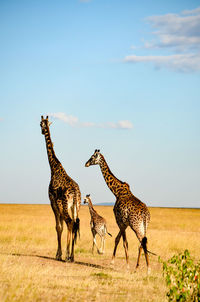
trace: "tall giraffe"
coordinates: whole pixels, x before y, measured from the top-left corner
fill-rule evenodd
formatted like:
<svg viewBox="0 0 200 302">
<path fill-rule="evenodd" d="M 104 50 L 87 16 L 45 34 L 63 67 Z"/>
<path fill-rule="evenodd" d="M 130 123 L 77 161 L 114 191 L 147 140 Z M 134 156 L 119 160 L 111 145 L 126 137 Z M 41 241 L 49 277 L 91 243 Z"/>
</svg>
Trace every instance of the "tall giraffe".
<svg viewBox="0 0 200 302">
<path fill-rule="evenodd" d="M 62 258 L 61 237 L 63 229 L 63 219 L 67 226 L 68 231 L 67 236 L 66 261 L 74 262 L 74 247 L 80 227 L 78 215 L 81 203 L 81 195 L 80 190 L 78 185 L 72 178 L 68 176 L 59 160 L 57 158 L 54 151 L 53 144 L 51 140 L 49 127 L 51 123 L 49 121 L 47 115 L 46 120 L 42 115 L 40 124 L 43 136 L 45 136 L 47 153 L 50 167 L 51 171 L 51 178 L 49 186 L 49 197 L 52 209 L 55 215 L 58 247 L 56 255 L 56 260 L 61 260 Z M 71 254 L 70 251 L 70 242 L 71 244 Z M 71 241 L 71 236 L 72 238 L 72 244 Z"/>
<path fill-rule="evenodd" d="M 140 243 L 137 260 L 136 269 L 139 267 L 140 257 L 142 249 L 144 250 L 148 273 L 150 271 L 149 262 L 148 252 L 147 247 L 147 240 L 146 233 L 148 225 L 150 221 L 150 214 L 148 209 L 145 204 L 133 195 L 127 183 L 121 181 L 114 176 L 109 167 L 104 157 L 100 152 L 100 150 L 95 150 L 94 154 L 91 157 L 86 163 L 85 166 L 88 167 L 91 165 L 99 165 L 104 178 L 107 185 L 112 192 L 116 197 L 116 202 L 113 210 L 115 215 L 116 221 L 118 225 L 120 230 L 115 240 L 115 245 L 112 258 L 112 263 L 114 263 L 114 259 L 116 254 L 117 247 L 119 243 L 121 236 L 123 237 L 123 244 L 125 252 L 127 266 L 129 269 L 128 243 L 126 236 L 126 229 L 129 225 L 135 233 Z"/>
<path fill-rule="evenodd" d="M 106 220 L 101 216 L 100 216 L 94 208 L 90 197 L 90 194 L 87 194 L 84 200 L 84 204 L 88 204 L 89 210 L 91 217 L 90 225 L 92 234 L 93 236 L 93 243 L 92 252 L 93 254 L 94 246 L 95 245 L 99 254 L 103 254 L 105 251 L 105 237 L 106 233 L 110 235 L 112 238 L 112 235 L 107 231 Z M 98 234 L 101 238 L 101 247 L 99 251 L 96 241 L 96 234 Z"/>
</svg>

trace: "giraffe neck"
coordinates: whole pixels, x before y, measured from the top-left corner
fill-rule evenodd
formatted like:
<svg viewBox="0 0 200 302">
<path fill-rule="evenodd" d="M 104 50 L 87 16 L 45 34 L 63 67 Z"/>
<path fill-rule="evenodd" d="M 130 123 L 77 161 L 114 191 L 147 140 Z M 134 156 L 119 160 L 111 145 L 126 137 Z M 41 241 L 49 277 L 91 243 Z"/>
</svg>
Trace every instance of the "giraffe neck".
<svg viewBox="0 0 200 302">
<path fill-rule="evenodd" d="M 101 153 L 101 159 L 99 164 L 100 166 L 100 168 L 106 183 L 109 188 L 116 197 L 119 197 L 120 194 L 122 189 L 123 188 L 125 183 L 121 181 L 114 176 L 105 160 L 105 159 Z"/>
<path fill-rule="evenodd" d="M 88 205 L 91 217 L 93 217 L 96 212 L 94 208 L 93 207 L 91 200 L 89 199 L 88 201 Z"/>
<path fill-rule="evenodd" d="M 45 130 L 45 134 L 46 146 L 47 152 L 49 163 L 51 170 L 52 171 L 54 170 L 56 166 L 59 162 L 59 161 L 56 156 L 53 148 L 53 144 L 51 140 L 49 128 L 48 128 L 46 129 Z"/>
</svg>

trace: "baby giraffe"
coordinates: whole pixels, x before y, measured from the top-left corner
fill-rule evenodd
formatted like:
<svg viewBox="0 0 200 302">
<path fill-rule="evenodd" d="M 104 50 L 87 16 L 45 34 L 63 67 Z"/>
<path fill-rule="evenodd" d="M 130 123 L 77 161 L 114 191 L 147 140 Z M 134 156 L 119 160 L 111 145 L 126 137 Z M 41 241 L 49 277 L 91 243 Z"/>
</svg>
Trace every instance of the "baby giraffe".
<svg viewBox="0 0 200 302">
<path fill-rule="evenodd" d="M 90 196 L 90 194 L 86 195 L 86 196 L 84 200 L 84 204 L 88 204 L 89 209 L 91 217 L 90 225 L 92 234 L 93 236 L 93 241 L 92 254 L 94 250 L 94 245 L 95 245 L 99 254 L 103 254 L 105 251 L 105 236 L 107 232 L 110 236 L 112 236 L 107 230 L 106 224 L 106 220 L 98 214 L 94 208 L 93 207 L 92 202 Z M 99 251 L 96 241 L 96 234 L 98 234 L 101 238 L 101 247 Z"/>
</svg>

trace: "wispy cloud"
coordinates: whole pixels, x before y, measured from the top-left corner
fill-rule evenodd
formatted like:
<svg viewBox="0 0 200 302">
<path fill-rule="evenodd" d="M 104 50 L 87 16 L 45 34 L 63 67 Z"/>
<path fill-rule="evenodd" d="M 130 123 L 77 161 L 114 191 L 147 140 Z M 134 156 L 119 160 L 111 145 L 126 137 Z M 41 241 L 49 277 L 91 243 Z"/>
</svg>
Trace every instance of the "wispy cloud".
<svg viewBox="0 0 200 302">
<path fill-rule="evenodd" d="M 66 115 L 66 114 L 62 112 L 58 112 L 56 113 L 49 113 L 49 116 L 54 117 L 52 118 L 58 119 L 68 124 L 73 127 L 74 127 L 75 125 L 76 127 L 79 122 L 77 117 L 70 115 Z"/>
<path fill-rule="evenodd" d="M 157 40 L 153 41 L 149 46 L 156 48 L 170 47 L 177 51 L 182 51 L 184 52 L 188 50 L 193 49 L 199 51 L 200 49 L 200 29 L 199 31 L 200 25 L 200 7 L 195 10 L 189 11 L 185 11 L 178 15 L 176 14 L 169 14 L 161 16 L 153 16 L 146 19 L 154 28 L 159 31 L 154 32 L 155 37 L 157 37 Z"/>
<path fill-rule="evenodd" d="M 133 128 L 133 124 L 128 120 L 122 120 L 115 122 L 98 123 L 92 122 L 87 122 L 89 121 L 83 122 L 79 121 L 79 119 L 75 116 L 65 114 L 67 113 L 62 112 L 58 112 L 56 113 L 49 113 L 48 115 L 53 118 L 58 119 L 66 123 L 72 127 L 89 128 L 101 128 L 124 129 L 131 129 Z"/>
<path fill-rule="evenodd" d="M 165 51 L 163 50 L 171 51 L 171 54 L 167 55 L 152 55 L 140 56 L 135 54 L 125 57 L 124 61 L 133 63 L 140 62 L 152 62 L 155 66 L 160 68 L 165 67 L 175 71 L 185 72 L 189 72 L 200 71 L 200 8 L 195 8 L 197 9 L 184 11 L 179 14 L 169 14 L 157 16 L 152 16 L 147 18 L 147 22 L 156 30 L 152 33 L 154 38 L 150 41 L 144 41 L 144 48 L 147 52 L 160 49 L 160 51 Z"/>
<path fill-rule="evenodd" d="M 125 57 L 124 61 L 127 62 L 137 63 L 138 62 L 149 62 L 153 63 L 156 68 L 159 69 L 165 67 L 173 71 L 185 72 L 198 71 L 200 70 L 200 56 L 197 54 L 173 54 L 175 55 L 157 56 L 140 56 L 132 55 Z"/>
</svg>

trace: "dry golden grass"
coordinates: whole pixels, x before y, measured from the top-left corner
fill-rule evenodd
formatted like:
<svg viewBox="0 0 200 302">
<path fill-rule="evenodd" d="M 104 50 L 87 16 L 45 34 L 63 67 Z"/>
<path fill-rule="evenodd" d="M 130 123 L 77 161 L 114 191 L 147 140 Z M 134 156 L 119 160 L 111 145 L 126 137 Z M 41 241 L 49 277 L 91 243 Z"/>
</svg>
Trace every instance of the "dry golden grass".
<svg viewBox="0 0 200 302">
<path fill-rule="evenodd" d="M 130 271 L 126 271 L 126 266 L 122 242 L 120 242 L 117 252 L 115 266 L 111 267 L 110 262 L 114 245 L 114 239 L 117 234 L 118 230 L 111 207 L 96 206 L 97 211 L 106 218 L 108 229 L 112 234 L 112 238 L 107 235 L 105 255 L 91 254 L 92 237 L 89 225 L 90 217 L 88 207 L 82 206 L 80 211 L 81 229 L 81 237 L 78 241 L 75 250 L 75 263 L 60 262 L 55 260 L 57 245 L 54 216 L 49 205 L 0 205 L 0 301 L 4 302 L 15 301 L 25 302 L 34 301 L 54 301 L 58 302 L 65 301 L 144 301 L 167 301 L 165 296 L 166 290 L 165 283 L 162 276 L 162 269 L 158 261 L 158 257 L 150 256 L 151 268 L 151 274 L 147 278 L 144 256 L 142 256 L 140 269 L 134 273 L 137 255 L 138 243 L 135 234 L 130 230 L 126 231 L 129 244 Z M 176 253 L 181 252 L 188 248 L 191 254 L 197 260 L 199 256 L 200 226 L 200 210 L 184 209 L 172 209 L 150 208 L 151 216 L 151 221 L 148 232 L 148 248 L 166 260 Z M 63 236 L 63 258 L 65 254 L 66 242 L 66 227 Z"/>
</svg>

